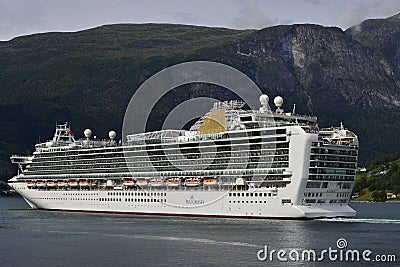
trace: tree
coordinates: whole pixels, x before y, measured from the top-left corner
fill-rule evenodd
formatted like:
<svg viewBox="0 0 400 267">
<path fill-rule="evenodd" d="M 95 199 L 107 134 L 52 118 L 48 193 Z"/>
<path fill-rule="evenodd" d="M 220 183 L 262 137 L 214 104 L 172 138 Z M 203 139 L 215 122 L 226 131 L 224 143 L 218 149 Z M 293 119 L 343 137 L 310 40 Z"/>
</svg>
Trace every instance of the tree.
<svg viewBox="0 0 400 267">
<path fill-rule="evenodd" d="M 376 202 L 385 202 L 386 200 L 386 192 L 383 190 L 376 190 L 372 192 L 372 200 Z"/>
</svg>

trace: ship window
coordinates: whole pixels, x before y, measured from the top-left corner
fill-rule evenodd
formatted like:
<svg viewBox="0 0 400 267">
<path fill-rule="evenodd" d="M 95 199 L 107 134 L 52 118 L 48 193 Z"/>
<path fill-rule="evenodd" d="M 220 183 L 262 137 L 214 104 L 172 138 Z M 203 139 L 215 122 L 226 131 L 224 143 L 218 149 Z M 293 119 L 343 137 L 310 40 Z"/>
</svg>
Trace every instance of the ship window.
<svg viewBox="0 0 400 267">
<path fill-rule="evenodd" d="M 250 116 L 244 116 L 240 117 L 240 120 L 244 122 L 248 121 L 252 121 L 252 117 Z"/>
<path fill-rule="evenodd" d="M 306 188 L 320 188 L 321 184 L 320 182 L 308 182 L 306 186 Z"/>
</svg>

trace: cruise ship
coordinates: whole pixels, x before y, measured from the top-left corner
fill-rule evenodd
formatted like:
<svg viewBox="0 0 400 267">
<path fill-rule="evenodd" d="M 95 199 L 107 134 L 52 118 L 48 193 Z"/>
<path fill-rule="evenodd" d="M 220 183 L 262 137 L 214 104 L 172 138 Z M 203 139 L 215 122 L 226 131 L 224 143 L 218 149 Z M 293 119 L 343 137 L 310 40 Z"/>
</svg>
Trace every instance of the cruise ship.
<svg viewBox="0 0 400 267">
<path fill-rule="evenodd" d="M 356 213 L 348 204 L 356 174 L 358 151 L 358 140 L 356 134 L 341 126 L 319 129 L 316 117 L 296 114 L 294 107 L 290 113 L 283 110 L 283 97 L 274 97 L 275 112 L 269 108 L 267 95 L 261 95 L 259 109 L 246 109 L 243 102 L 236 100 L 218 102 L 188 130 L 164 130 L 127 135 L 124 142 L 116 140 L 116 131 L 110 131 L 108 140 L 97 140 L 90 129 L 86 129 L 82 138 L 76 140 L 68 124 L 57 125 L 53 139 L 36 145 L 33 154 L 29 156 L 11 155 L 11 161 L 18 165 L 18 174 L 9 180 L 8 184 L 20 194 L 33 209 L 142 215 L 250 218 L 310 219 L 319 218 L 354 217 Z"/>
</svg>

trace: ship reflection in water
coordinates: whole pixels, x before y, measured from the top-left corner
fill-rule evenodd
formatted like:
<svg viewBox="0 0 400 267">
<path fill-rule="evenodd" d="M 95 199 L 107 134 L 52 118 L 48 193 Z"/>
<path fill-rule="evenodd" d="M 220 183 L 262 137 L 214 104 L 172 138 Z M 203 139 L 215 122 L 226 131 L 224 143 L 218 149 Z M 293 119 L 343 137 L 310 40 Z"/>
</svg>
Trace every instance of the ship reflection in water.
<svg viewBox="0 0 400 267">
<path fill-rule="evenodd" d="M 391 254 L 400 255 L 399 246 L 392 246 L 397 242 L 400 226 L 399 203 L 351 203 L 352 208 L 358 211 L 356 218 L 328 219 L 305 221 L 301 220 L 239 219 L 165 217 L 117 215 L 80 213 L 68 213 L 53 211 L 30 211 L 22 198 L 4 197 L 0 199 L 0 238 L 0 250 L 3 256 L 1 262 L 1 266 L 189 266 L 314 266 L 309 262 L 259 262 L 256 253 L 266 245 L 272 249 L 326 249 L 330 246 L 336 249 L 336 242 L 340 237 L 347 240 L 349 249 L 370 250 L 375 254 Z M 369 262 L 367 266 L 397 266 L 392 263 L 381 263 Z M 329 266 L 344 266 L 340 263 L 323 262 Z M 349 263 L 359 267 L 359 263 Z"/>
</svg>

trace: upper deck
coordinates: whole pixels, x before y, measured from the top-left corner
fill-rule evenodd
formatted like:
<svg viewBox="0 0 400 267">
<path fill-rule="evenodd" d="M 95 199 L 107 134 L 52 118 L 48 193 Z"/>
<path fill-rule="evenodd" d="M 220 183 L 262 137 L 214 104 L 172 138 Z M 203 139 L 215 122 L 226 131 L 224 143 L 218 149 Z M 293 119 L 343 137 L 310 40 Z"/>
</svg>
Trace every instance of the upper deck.
<svg viewBox="0 0 400 267">
<path fill-rule="evenodd" d="M 188 130 L 175 130 L 171 129 L 127 135 L 127 143 L 115 142 L 116 133 L 110 130 L 109 139 L 100 140 L 95 137 L 91 138 L 92 130 L 86 129 L 84 133 L 85 137 L 76 140 L 68 124 L 68 123 L 57 125 L 53 139 L 36 145 L 34 154 L 45 152 L 56 152 L 61 151 L 126 146 L 156 143 L 182 143 L 203 140 L 214 140 L 225 139 L 237 133 L 244 133 L 251 132 L 257 129 L 276 129 L 289 126 L 301 126 L 305 132 L 319 134 L 319 139 L 327 143 L 349 144 L 355 141 L 357 135 L 342 127 L 323 129 L 318 129 L 317 117 L 297 114 L 294 106 L 292 112 L 286 112 L 282 109 L 283 101 L 282 97 L 278 96 L 273 100 L 276 107 L 275 111 L 271 110 L 268 104 L 269 97 L 263 94 L 260 98 L 261 107 L 258 109 L 244 109 L 245 103 L 241 101 L 235 100 L 220 102 L 216 102 L 209 112 L 204 115 Z M 12 160 L 16 160 L 15 155 Z"/>
</svg>

